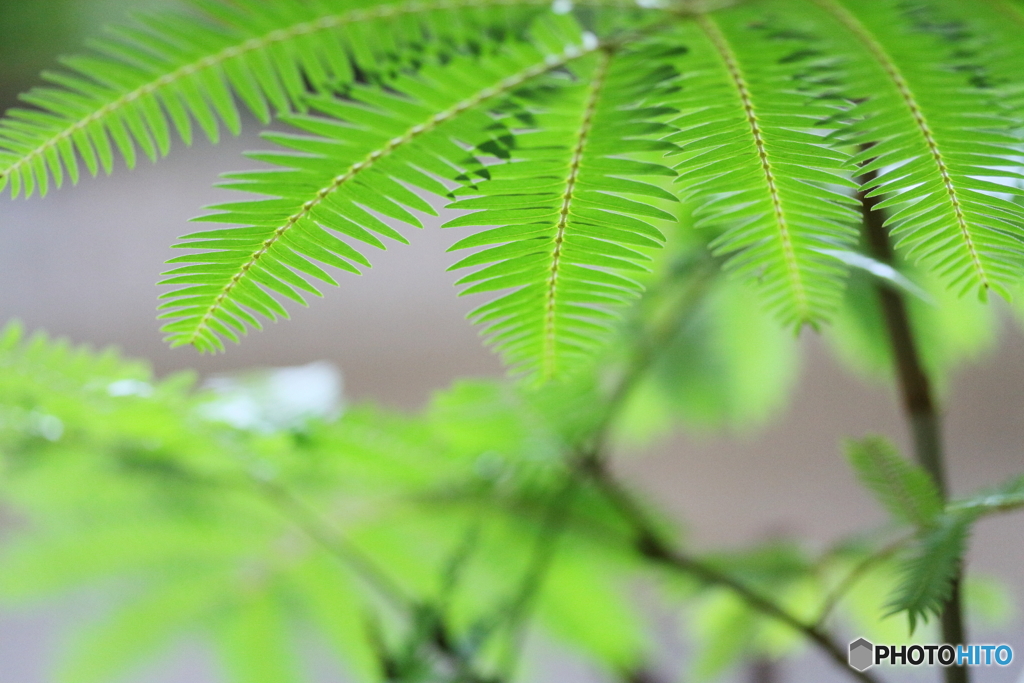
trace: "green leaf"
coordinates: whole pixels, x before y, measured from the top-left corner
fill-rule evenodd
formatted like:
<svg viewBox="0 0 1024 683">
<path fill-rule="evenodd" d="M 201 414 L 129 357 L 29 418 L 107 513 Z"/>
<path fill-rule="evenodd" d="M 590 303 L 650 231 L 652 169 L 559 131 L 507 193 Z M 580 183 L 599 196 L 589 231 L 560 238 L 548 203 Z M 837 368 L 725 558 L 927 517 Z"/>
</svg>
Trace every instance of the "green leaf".
<svg viewBox="0 0 1024 683">
<path fill-rule="evenodd" d="M 904 459 L 886 439 L 874 437 L 855 442 L 847 442 L 847 455 L 862 484 L 869 489 L 892 516 L 898 520 L 924 529 L 935 525 L 944 508 L 941 496 L 930 476 L 922 468 Z"/>
<path fill-rule="evenodd" d="M 736 275 L 757 284 L 767 306 L 788 326 L 816 325 L 829 319 L 840 301 L 847 266 L 823 253 L 822 249 L 850 249 L 856 242 L 859 218 L 848 195 L 835 189 L 851 186 L 846 153 L 830 147 L 822 134 L 822 124 L 836 113 L 836 103 L 823 98 L 811 74 L 828 66 L 820 56 L 821 45 L 774 17 L 773 11 L 783 12 L 787 20 L 798 13 L 791 4 L 772 2 L 743 5 L 699 19 L 680 28 L 678 39 L 692 48 L 675 62 L 683 76 L 675 103 L 682 115 L 672 123 L 681 130 L 671 138 L 684 150 L 677 163 L 679 192 L 692 211 L 696 226 L 715 231 L 714 253 L 730 256 L 725 266 Z"/>
<path fill-rule="evenodd" d="M 546 577 L 538 609 L 543 622 L 557 636 L 580 648 L 612 670 L 621 670 L 634 664 L 643 653 L 643 640 L 642 629 L 633 606 L 625 598 L 616 576 L 606 566 L 603 572 L 599 566 L 575 549 L 565 549 Z"/>
<path fill-rule="evenodd" d="M 242 596 L 238 604 L 222 617 L 222 622 L 217 630 L 221 658 L 227 670 L 230 680 L 236 683 L 288 683 L 301 681 L 296 663 L 295 654 L 290 646 L 290 630 L 285 622 L 285 616 L 279 601 L 272 593 L 259 590 Z"/>
<path fill-rule="evenodd" d="M 339 656 L 348 669 L 360 680 L 369 680 L 378 673 L 378 665 L 367 638 L 365 601 L 335 558 L 318 553 L 288 574 L 289 587 L 297 591 L 301 610 Z"/>
<path fill-rule="evenodd" d="M 9 184 L 12 195 L 45 194 L 51 180 L 60 187 L 66 175 L 76 182 L 82 160 L 91 174 L 113 169 L 111 138 L 129 168 L 134 165 L 137 145 L 152 160 L 169 152 L 169 130 L 174 127 L 186 144 L 192 143 L 192 118 L 212 141 L 217 142 L 221 122 L 235 135 L 241 126 L 236 95 L 263 124 L 269 121 L 272 107 L 279 114 L 304 110 L 307 87 L 319 92 L 352 84 L 355 65 L 363 73 L 375 77 L 426 40 L 465 45 L 484 35 L 495 37 L 543 10 L 548 3 L 535 0 L 504 2 L 473 0 L 453 6 L 446 1 L 381 3 L 373 0 L 280 0 L 271 4 L 259 1 L 192 0 L 192 13 L 142 15 L 135 25 L 116 29 L 114 36 L 95 43 L 92 55 L 64 59 L 64 71 L 43 74 L 52 86 L 37 88 L 22 96 L 32 108 L 11 109 L 0 124 L 0 190 Z M 363 45 L 356 36 L 366 30 L 389 39 Z"/>
<path fill-rule="evenodd" d="M 816 4 L 825 10 L 835 25 L 830 32 L 836 50 L 845 55 L 846 94 L 857 103 L 840 138 L 861 150 L 853 159 L 865 174 L 864 192 L 885 198 L 880 207 L 890 209 L 889 226 L 900 250 L 913 261 L 925 264 L 957 292 L 992 290 L 1008 298 L 1008 287 L 1020 281 L 1024 266 L 1024 209 L 1008 197 L 1019 192 L 1019 174 L 1009 169 L 1020 152 L 1020 139 L 1013 132 L 1014 122 L 1001 109 L 997 92 L 977 88 L 986 64 L 977 64 L 969 25 L 960 25 L 933 7 L 886 2 L 863 3 L 846 0 L 822 0 Z"/>
<path fill-rule="evenodd" d="M 696 681 L 708 681 L 714 679 L 739 662 L 750 647 L 757 633 L 758 618 L 742 600 L 729 591 L 718 590 L 703 598 L 697 606 L 693 615 L 691 628 L 699 644 L 698 655 L 689 666 L 691 674 Z"/>
<path fill-rule="evenodd" d="M 672 130 L 658 121 L 675 74 L 657 65 L 672 49 L 653 42 L 598 53 L 571 66 L 571 79 L 556 73 L 535 90 L 515 93 L 513 102 L 530 113 L 530 129 L 516 132 L 509 162 L 488 167 L 489 178 L 459 192 L 479 196 L 454 202 L 448 208 L 481 210 L 446 223 L 446 227 L 470 225 L 496 226 L 459 241 L 451 249 L 483 248 L 451 268 L 479 268 L 459 282 L 470 285 L 462 294 L 511 290 L 477 308 L 469 317 L 483 326 L 483 334 L 517 373 L 536 383 L 565 378 L 593 356 L 611 337 L 610 313 L 637 297 L 642 288 L 631 272 L 644 270 L 649 257 L 635 247 L 659 246 L 665 237 L 646 218 L 672 220 L 672 214 L 621 195 L 632 194 L 658 195 L 656 186 L 628 177 L 643 174 L 673 174 L 668 168 L 648 162 L 632 164 L 618 156 L 645 150 L 653 135 L 664 135 Z"/>
<path fill-rule="evenodd" d="M 369 211 L 418 227 L 419 221 L 408 209 L 432 213 L 432 207 L 405 185 L 427 192 L 448 192 L 436 177 L 454 181 L 458 176 L 483 167 L 465 150 L 492 138 L 494 122 L 486 109 L 517 88 L 594 51 L 598 45 L 583 46 L 578 28 L 574 35 L 566 35 L 558 53 L 548 53 L 524 44 L 484 59 L 462 58 L 395 79 L 386 89 L 370 86 L 352 87 L 347 98 L 312 98 L 309 103 L 327 117 L 300 115 L 283 117 L 306 135 L 272 133 L 266 136 L 284 148 L 277 153 L 252 155 L 275 166 L 271 169 L 230 175 L 226 187 L 272 197 L 216 206 L 211 219 L 241 224 L 239 228 L 211 230 L 190 235 L 178 247 L 208 250 L 174 260 L 188 265 L 169 271 L 165 285 L 193 285 L 164 294 L 166 314 L 172 321 L 164 328 L 172 345 L 193 344 L 202 351 L 219 350 L 221 336 L 234 337 L 229 327 L 243 334 L 252 323 L 232 312 L 231 306 L 273 319 L 283 310 L 273 297 L 279 294 L 303 303 L 306 297 L 297 290 L 320 294 L 307 277 L 334 284 L 333 278 L 313 261 L 354 271 L 369 263 L 357 246 L 360 241 L 384 249 L 380 236 L 404 242 L 403 236 Z M 455 80 L 449 73 L 474 67 L 474 76 Z"/>
<path fill-rule="evenodd" d="M 926 622 L 931 615 L 940 616 L 951 593 L 953 580 L 959 571 L 974 517 L 970 514 L 941 515 L 921 536 L 914 554 L 902 567 L 902 576 L 894 597 L 889 605 L 890 614 L 907 613 L 911 634 L 915 629 L 919 619 Z"/>
</svg>

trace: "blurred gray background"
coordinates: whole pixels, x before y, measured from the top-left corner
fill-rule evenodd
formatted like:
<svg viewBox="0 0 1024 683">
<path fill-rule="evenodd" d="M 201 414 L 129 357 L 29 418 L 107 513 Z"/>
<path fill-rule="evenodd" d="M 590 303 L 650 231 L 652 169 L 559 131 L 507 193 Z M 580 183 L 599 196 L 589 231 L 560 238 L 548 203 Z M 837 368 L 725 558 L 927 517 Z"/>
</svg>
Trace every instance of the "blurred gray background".
<svg viewBox="0 0 1024 683">
<path fill-rule="evenodd" d="M 252 134 L 211 147 L 202 143 L 189 150 L 178 145 L 166 161 L 69 187 L 42 201 L 0 199 L 0 322 L 19 317 L 29 329 L 41 328 L 79 342 L 119 346 L 129 355 L 149 358 L 160 373 L 191 367 L 208 374 L 255 366 L 284 366 L 328 359 L 343 370 L 347 397 L 414 409 L 456 376 L 501 374 L 500 366 L 463 317 L 475 303 L 456 297 L 445 248 L 458 237 L 435 228 L 405 231 L 413 245 L 396 245 L 376 258 L 374 268 L 362 277 L 347 276 L 307 310 L 292 306 L 292 321 L 267 327 L 220 356 L 201 356 L 190 349 L 169 350 L 162 344 L 154 312 L 157 280 L 175 238 L 192 230 L 186 221 L 225 195 L 212 187 L 219 172 L 249 167 L 240 152 L 262 146 Z M 881 432 L 906 442 L 893 394 L 887 387 L 868 385 L 843 371 L 814 336 L 804 335 L 805 365 L 794 401 L 767 429 L 754 435 L 680 438 L 619 459 L 620 471 L 684 522 L 698 547 L 730 547 L 784 532 L 821 546 L 845 533 L 883 520 L 877 508 L 856 485 L 837 448 L 840 438 Z M 1024 467 L 1024 337 L 1007 323 L 997 352 L 958 374 L 946 404 L 950 478 L 955 493 L 998 482 Z M 131 3 L 124 0 L 93 2 L 7 0 L 0 3 L 0 60 L 0 100 L 4 104 L 48 58 L 47 50 Z M 69 628 L 99 609 L 86 598 L 28 612 L 0 613 L 0 683 L 49 683 L 53 660 Z M 971 542 L 970 570 L 1000 577 L 1012 587 L 1018 605 L 1024 604 L 1024 521 L 1019 514 L 982 521 Z M 134 683 L 213 683 L 216 671 L 198 643 L 188 643 L 148 671 L 128 679 Z M 978 670 L 978 683 L 1011 683 L 1024 673 L 1024 624 L 1019 607 L 1011 624 L 971 635 L 976 642 L 1006 642 L 1014 646 L 1018 657 L 1012 667 Z M 779 683 L 843 679 L 829 665 L 810 655 L 782 667 Z M 31 27 L 32 33 L 45 36 L 15 55 L 9 39 L 23 31 L 30 6 L 51 6 L 52 25 Z M 565 653 L 551 654 L 550 681 L 590 681 L 594 676 Z M 675 619 L 667 607 L 654 606 L 669 662 L 686 644 L 669 632 Z"/>
</svg>

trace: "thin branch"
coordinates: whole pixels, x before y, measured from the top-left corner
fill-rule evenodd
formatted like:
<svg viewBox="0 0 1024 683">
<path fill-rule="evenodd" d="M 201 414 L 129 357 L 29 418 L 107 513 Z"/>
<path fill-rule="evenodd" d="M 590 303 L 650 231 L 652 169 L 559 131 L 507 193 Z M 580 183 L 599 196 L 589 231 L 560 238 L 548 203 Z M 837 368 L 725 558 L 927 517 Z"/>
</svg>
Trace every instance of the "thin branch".
<svg viewBox="0 0 1024 683">
<path fill-rule="evenodd" d="M 531 562 L 519 589 L 504 611 L 503 619 L 507 621 L 511 642 L 505 661 L 501 665 L 502 678 L 507 681 L 513 681 L 519 658 L 525 642 L 527 620 L 556 556 L 558 543 L 566 526 L 570 510 L 579 482 L 577 476 L 570 476 L 552 499 L 537 538 Z"/>
<path fill-rule="evenodd" d="M 689 317 L 706 292 L 717 269 L 709 258 L 695 266 L 692 262 L 681 264 L 667 279 L 674 285 L 681 274 L 687 276 L 686 285 L 678 295 L 669 315 L 639 337 L 628 366 L 616 384 L 604 406 L 602 417 L 590 440 L 590 446 L 573 454 L 567 463 L 570 469 L 565 485 L 556 493 L 542 523 L 532 561 L 517 595 L 509 605 L 505 614 L 512 636 L 510 658 L 502 668 L 504 680 L 512 681 L 525 636 L 525 626 L 528 615 L 555 558 L 558 541 L 567 524 L 573 499 L 592 462 L 603 460 L 609 431 L 633 389 L 660 355 L 665 346 L 678 335 L 683 320 Z"/>
<path fill-rule="evenodd" d="M 262 497 L 324 549 L 347 565 L 365 581 L 369 584 L 396 609 L 403 612 L 408 612 L 414 609 L 415 603 L 390 576 L 371 559 L 354 546 L 335 529 L 322 520 L 318 515 L 287 489 L 278 483 L 253 476 L 251 480 Z"/>
<path fill-rule="evenodd" d="M 879 549 L 865 558 L 852 569 L 835 587 L 824 600 L 818 616 L 814 623 L 817 627 L 822 628 L 834 609 L 843 598 L 867 572 L 899 551 L 914 538 L 914 534 L 901 537 Z"/>
<path fill-rule="evenodd" d="M 591 457 L 604 458 L 610 431 L 631 394 L 672 342 L 676 339 L 707 293 L 719 270 L 717 263 L 705 254 L 698 263 L 688 260 L 676 265 L 667 277 L 669 291 L 666 296 L 676 296 L 666 313 L 638 336 L 628 365 L 610 393 L 604 407 L 604 415 L 592 438 Z M 656 298 L 661 292 L 649 288 L 647 298 Z M 683 287 L 671 291 L 672 285 L 678 285 L 679 278 L 686 278 Z"/>
<path fill-rule="evenodd" d="M 930 381 L 920 357 L 917 343 L 904 299 L 898 290 L 880 282 L 876 286 L 896 367 L 896 375 L 906 415 L 911 429 L 916 460 L 932 477 L 944 500 L 948 499 L 948 488 L 945 470 L 940 416 L 937 409 Z M 873 256 L 878 260 L 893 265 L 894 257 L 885 223 L 885 212 L 877 207 L 885 197 L 880 196 L 870 197 L 865 189 L 856 196 L 860 203 L 866 240 Z M 962 569 L 952 579 L 950 595 L 942 611 L 941 620 L 943 642 L 953 645 L 966 643 L 961 591 Z M 970 678 L 967 667 L 952 666 L 945 669 L 945 683 L 969 683 Z M 861 179 L 870 183 L 875 172 L 871 172 Z"/>
<path fill-rule="evenodd" d="M 592 460 L 592 466 L 588 471 L 592 480 L 635 530 L 637 550 L 641 556 L 669 570 L 685 574 L 707 584 L 723 587 L 732 591 L 752 608 L 798 631 L 827 655 L 845 672 L 864 683 L 880 683 L 871 673 L 859 672 L 848 666 L 846 650 L 818 625 L 806 623 L 778 604 L 718 568 L 672 548 L 662 537 L 654 523 L 632 495 L 619 483 L 601 463 Z"/>
<path fill-rule="evenodd" d="M 845 671 L 864 683 L 879 683 L 871 674 L 856 671 L 848 666 L 845 648 L 832 639 L 829 634 L 817 625 L 804 622 L 777 604 L 720 570 L 674 549 L 663 539 L 657 526 L 640 504 L 614 477 L 609 470 L 605 449 L 609 429 L 632 391 L 679 333 L 685 323 L 705 294 L 717 269 L 709 259 L 692 272 L 684 268 L 691 277 L 666 316 L 645 334 L 641 335 L 629 367 L 610 395 L 603 421 L 595 436 L 593 448 L 581 456 L 574 470 L 592 482 L 619 512 L 633 530 L 637 550 L 641 556 L 671 570 L 687 574 L 705 583 L 729 588 L 754 609 L 787 625 L 801 633 L 824 652 Z"/>
</svg>

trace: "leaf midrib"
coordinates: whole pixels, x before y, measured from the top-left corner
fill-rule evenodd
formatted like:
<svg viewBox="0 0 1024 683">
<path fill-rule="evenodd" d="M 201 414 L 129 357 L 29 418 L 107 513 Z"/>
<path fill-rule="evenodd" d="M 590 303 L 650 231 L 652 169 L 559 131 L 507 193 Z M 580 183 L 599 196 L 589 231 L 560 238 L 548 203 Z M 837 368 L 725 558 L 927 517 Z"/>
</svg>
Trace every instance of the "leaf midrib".
<svg viewBox="0 0 1024 683">
<path fill-rule="evenodd" d="M 575 187 L 577 183 L 583 158 L 593 125 L 593 121 L 602 93 L 613 56 L 612 50 L 604 50 L 601 54 L 601 60 L 597 66 L 588 92 L 581 123 L 578 129 L 565 190 L 559 212 L 547 290 L 544 331 L 543 375 L 546 380 L 552 378 L 555 373 L 556 317 L 555 312 L 560 265 L 566 230 L 572 205 L 575 198 Z"/>
<path fill-rule="evenodd" d="M 699 24 L 718 53 L 739 96 L 744 113 L 753 138 L 761 169 L 769 194 L 786 264 L 787 274 L 792 285 L 804 320 L 812 320 L 810 304 L 803 280 L 788 221 L 784 209 L 773 165 L 766 146 L 763 129 L 760 122 L 749 85 L 740 66 L 738 58 L 718 25 L 708 15 L 703 15 L 698 18 Z"/>
</svg>

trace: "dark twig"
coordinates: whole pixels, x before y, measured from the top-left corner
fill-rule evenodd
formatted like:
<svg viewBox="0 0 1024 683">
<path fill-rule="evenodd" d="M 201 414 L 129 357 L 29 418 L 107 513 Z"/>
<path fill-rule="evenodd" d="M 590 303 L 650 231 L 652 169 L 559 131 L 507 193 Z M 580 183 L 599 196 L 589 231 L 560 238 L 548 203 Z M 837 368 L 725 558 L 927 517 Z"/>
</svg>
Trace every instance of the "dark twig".
<svg viewBox="0 0 1024 683">
<path fill-rule="evenodd" d="M 708 260 L 693 267 L 692 263 L 681 268 L 688 276 L 684 286 L 675 292 L 675 299 L 662 317 L 641 334 L 628 368 L 609 396 L 604 420 L 593 441 L 594 447 L 579 459 L 576 470 L 594 484 L 619 512 L 633 530 L 637 550 L 641 556 L 669 570 L 684 573 L 705 583 L 731 589 L 752 608 L 797 630 L 822 650 L 845 671 L 863 683 L 879 683 L 871 674 L 856 671 L 848 666 L 845 648 L 833 640 L 830 635 L 816 624 L 807 624 L 777 604 L 717 568 L 675 550 L 662 537 L 656 525 L 632 494 L 623 487 L 609 470 L 605 449 L 608 431 L 633 390 L 677 336 L 707 291 L 717 270 L 713 261 Z"/>
<path fill-rule="evenodd" d="M 826 654 L 847 673 L 864 683 L 878 683 L 877 679 L 869 673 L 856 671 L 848 666 L 846 650 L 818 625 L 806 623 L 779 605 L 720 569 L 672 548 L 662 537 L 655 524 L 633 496 L 599 463 L 593 462 L 589 472 L 591 479 L 634 529 L 637 549 L 641 556 L 669 570 L 686 574 L 706 584 L 723 587 L 732 591 L 752 608 L 788 626 L 801 633 Z"/>
<path fill-rule="evenodd" d="M 929 379 L 922 362 L 905 302 L 900 292 L 885 283 L 876 286 L 893 354 L 900 393 L 911 430 L 916 460 L 930 474 L 944 499 L 948 498 L 948 488 L 944 464 L 941 421 Z M 883 196 L 870 197 L 865 190 L 858 193 L 862 214 L 866 241 L 874 258 L 890 265 L 894 264 L 894 256 L 885 225 L 885 212 L 877 207 Z M 958 571 L 952 582 L 950 595 L 942 611 L 941 620 L 943 641 L 953 645 L 964 644 L 965 636 L 961 590 L 962 572 Z M 969 683 L 969 675 L 966 667 L 951 666 L 945 669 L 945 683 Z M 870 181 L 875 172 L 867 174 L 866 179 Z"/>
</svg>

